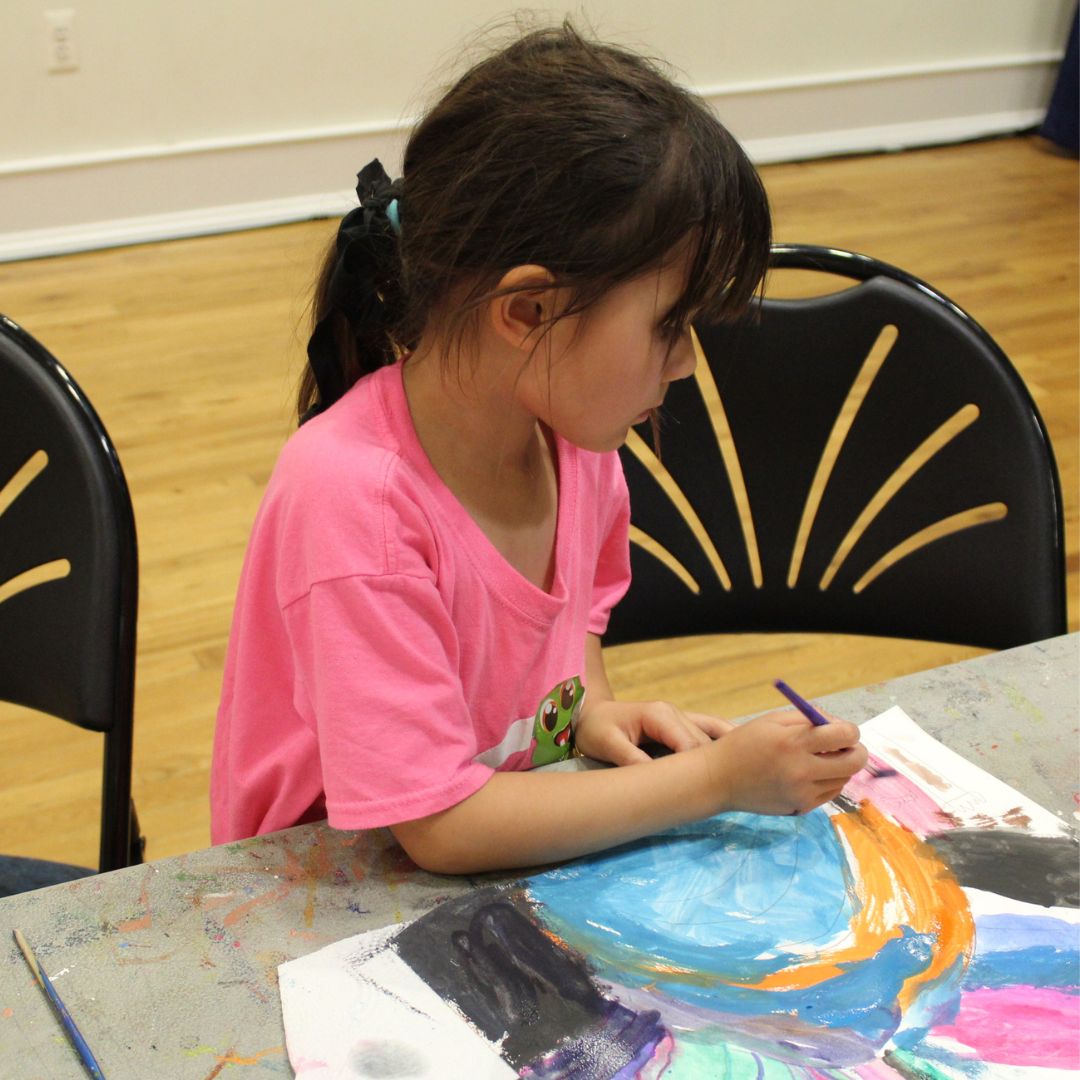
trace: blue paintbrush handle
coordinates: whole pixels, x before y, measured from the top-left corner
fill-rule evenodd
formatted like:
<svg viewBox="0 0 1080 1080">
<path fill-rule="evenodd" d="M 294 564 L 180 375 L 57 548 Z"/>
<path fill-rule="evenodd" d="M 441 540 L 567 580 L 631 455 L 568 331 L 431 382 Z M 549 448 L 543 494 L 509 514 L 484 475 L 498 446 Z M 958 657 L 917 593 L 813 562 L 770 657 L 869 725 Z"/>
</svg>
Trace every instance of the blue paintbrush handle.
<svg viewBox="0 0 1080 1080">
<path fill-rule="evenodd" d="M 84 1068 L 93 1080 L 106 1080 L 94 1056 L 48 976 L 41 967 L 36 955 L 19 930 L 14 930 L 13 935 L 29 966 L 38 984 L 47 996 Z"/>
</svg>

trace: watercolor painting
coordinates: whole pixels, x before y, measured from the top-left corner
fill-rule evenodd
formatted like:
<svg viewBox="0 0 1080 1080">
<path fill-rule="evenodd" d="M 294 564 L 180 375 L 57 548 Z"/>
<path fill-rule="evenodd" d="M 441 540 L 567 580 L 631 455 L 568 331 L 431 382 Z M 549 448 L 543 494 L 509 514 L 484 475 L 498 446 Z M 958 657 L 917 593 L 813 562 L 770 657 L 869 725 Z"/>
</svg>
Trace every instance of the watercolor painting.
<svg viewBox="0 0 1080 1080">
<path fill-rule="evenodd" d="M 837 803 L 797 818 L 731 813 L 512 882 L 490 885 L 448 900 L 410 924 L 352 938 L 280 967 L 280 986 L 290 1060 L 297 1073 L 323 1077 L 517 1077 L 569 1080 L 725 1078 L 909 1078 L 913 1080 L 1079 1076 L 1080 1065 L 1080 846 L 1065 823 L 928 737 L 898 708 L 862 726 L 874 763 L 896 771 L 889 776 L 860 773 Z"/>
</svg>

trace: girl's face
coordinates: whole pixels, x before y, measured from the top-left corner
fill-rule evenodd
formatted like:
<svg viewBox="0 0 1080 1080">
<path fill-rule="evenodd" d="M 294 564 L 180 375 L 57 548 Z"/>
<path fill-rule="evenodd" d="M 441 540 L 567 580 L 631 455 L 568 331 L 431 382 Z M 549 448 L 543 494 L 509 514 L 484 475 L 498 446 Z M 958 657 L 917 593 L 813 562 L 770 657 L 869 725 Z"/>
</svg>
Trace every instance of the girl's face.
<svg viewBox="0 0 1080 1080">
<path fill-rule="evenodd" d="M 662 403 L 669 383 L 692 375 L 696 362 L 688 326 L 672 327 L 667 318 L 686 288 L 690 253 L 664 267 L 614 287 L 583 314 L 558 321 L 533 356 L 530 378 L 522 379 L 521 390 L 532 399 L 525 404 L 540 419 L 573 444 L 587 450 L 600 452 L 614 450 L 623 444 L 631 426 L 645 420 L 649 412 Z"/>
</svg>

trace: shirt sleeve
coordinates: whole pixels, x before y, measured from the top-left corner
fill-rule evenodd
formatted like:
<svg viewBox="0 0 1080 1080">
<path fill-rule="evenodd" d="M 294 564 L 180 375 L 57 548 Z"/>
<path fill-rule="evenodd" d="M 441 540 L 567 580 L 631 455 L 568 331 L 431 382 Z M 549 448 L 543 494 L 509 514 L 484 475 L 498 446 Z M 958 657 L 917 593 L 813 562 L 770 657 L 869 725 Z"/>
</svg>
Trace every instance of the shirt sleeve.
<svg viewBox="0 0 1080 1080">
<path fill-rule="evenodd" d="M 629 588 L 631 577 L 629 550 L 630 503 L 628 490 L 618 454 L 612 452 L 605 475 L 607 482 L 600 485 L 598 503 L 607 513 L 607 524 L 601 537 L 588 623 L 589 633 L 601 635 L 606 631 L 611 612 Z"/>
<path fill-rule="evenodd" d="M 458 637 L 432 579 L 394 573 L 376 576 L 358 575 L 319 583 L 286 610 L 287 623 L 297 661 L 296 710 L 315 719 L 328 816 L 331 827 L 346 829 L 372 828 L 415 819 L 448 808 L 477 791 L 494 771 L 472 760 L 479 749 L 457 671 Z"/>
</svg>

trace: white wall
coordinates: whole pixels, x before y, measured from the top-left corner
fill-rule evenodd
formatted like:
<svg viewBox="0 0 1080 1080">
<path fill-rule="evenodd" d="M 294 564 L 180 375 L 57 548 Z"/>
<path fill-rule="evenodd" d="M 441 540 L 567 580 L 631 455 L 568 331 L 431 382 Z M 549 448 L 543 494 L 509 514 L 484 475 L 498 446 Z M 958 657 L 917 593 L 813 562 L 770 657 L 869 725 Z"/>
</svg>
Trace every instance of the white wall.
<svg viewBox="0 0 1080 1080">
<path fill-rule="evenodd" d="M 407 121 L 461 60 L 462 42 L 510 9 L 499 0 L 400 0 L 396 3 L 316 0 L 4 0 L 0 17 L 0 100 L 6 102 L 0 139 L 0 259 L 289 220 L 344 209 L 355 170 L 376 153 L 393 162 Z M 759 162 L 947 141 L 1030 126 L 1041 119 L 1063 47 L 1075 0 L 663 0 L 587 0 L 575 9 L 603 35 L 670 60 L 684 81 L 706 96 Z M 48 74 L 45 9 L 73 8 L 78 71 Z"/>
</svg>

